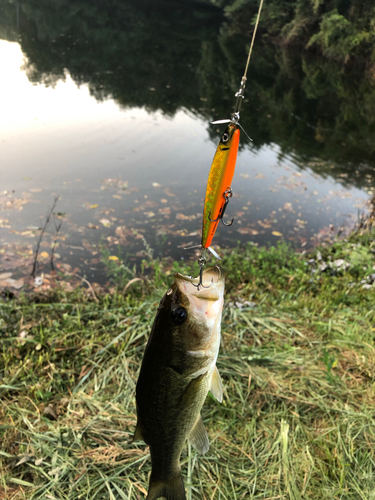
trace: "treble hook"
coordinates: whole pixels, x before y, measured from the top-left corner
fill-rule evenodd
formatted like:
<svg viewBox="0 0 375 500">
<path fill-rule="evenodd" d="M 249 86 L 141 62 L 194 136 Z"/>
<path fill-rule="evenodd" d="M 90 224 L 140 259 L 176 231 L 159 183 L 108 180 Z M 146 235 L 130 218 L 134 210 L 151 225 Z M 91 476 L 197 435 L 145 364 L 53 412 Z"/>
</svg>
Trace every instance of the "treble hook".
<svg viewBox="0 0 375 500">
<path fill-rule="evenodd" d="M 228 188 L 227 188 L 223 195 L 225 199 L 225 202 L 221 211 L 217 219 L 212 220 L 210 217 L 211 213 L 209 213 L 208 217 L 210 222 L 216 222 L 220 220 L 224 225 L 228 227 L 232 225 L 234 221 L 234 217 L 230 223 L 226 223 L 223 219 L 229 200 L 233 195 L 233 193 L 230 187 Z"/>
<path fill-rule="evenodd" d="M 202 249 L 202 253 L 198 260 L 198 263 L 200 268 L 199 277 L 199 281 L 197 285 L 196 286 L 193 282 L 192 285 L 197 288 L 198 292 L 200 289 L 200 287 L 204 288 L 208 288 L 212 285 L 206 286 L 204 286 L 203 283 L 203 272 L 206 261 L 205 250 L 207 249 Z"/>
</svg>

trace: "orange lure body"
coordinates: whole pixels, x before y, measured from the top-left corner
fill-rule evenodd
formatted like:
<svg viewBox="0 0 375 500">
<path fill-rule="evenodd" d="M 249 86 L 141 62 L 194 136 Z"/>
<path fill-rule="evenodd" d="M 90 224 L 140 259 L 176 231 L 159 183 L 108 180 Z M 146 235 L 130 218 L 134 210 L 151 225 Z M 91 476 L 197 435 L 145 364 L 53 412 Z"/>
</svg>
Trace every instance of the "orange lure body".
<svg viewBox="0 0 375 500">
<path fill-rule="evenodd" d="M 223 214 L 223 210 L 226 205 L 226 193 L 230 188 L 235 169 L 240 137 L 240 131 L 235 123 L 229 123 L 221 139 L 216 151 L 211 167 L 207 184 L 203 214 L 202 239 L 201 246 L 206 249 L 210 246 L 217 227 Z"/>
</svg>

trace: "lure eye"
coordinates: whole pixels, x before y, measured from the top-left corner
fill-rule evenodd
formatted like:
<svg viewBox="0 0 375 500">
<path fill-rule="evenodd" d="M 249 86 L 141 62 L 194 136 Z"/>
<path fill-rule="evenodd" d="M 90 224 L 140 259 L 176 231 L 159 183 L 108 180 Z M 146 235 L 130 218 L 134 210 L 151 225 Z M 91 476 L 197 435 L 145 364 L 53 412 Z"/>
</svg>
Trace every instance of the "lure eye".
<svg viewBox="0 0 375 500">
<path fill-rule="evenodd" d="M 180 325 L 184 323 L 186 321 L 187 317 L 187 312 L 185 308 L 181 306 L 179 306 L 174 309 L 173 309 L 171 314 L 173 320 L 176 325 Z"/>
<path fill-rule="evenodd" d="M 229 134 L 225 132 L 222 137 L 222 141 L 225 142 L 227 142 L 229 139 Z"/>
</svg>

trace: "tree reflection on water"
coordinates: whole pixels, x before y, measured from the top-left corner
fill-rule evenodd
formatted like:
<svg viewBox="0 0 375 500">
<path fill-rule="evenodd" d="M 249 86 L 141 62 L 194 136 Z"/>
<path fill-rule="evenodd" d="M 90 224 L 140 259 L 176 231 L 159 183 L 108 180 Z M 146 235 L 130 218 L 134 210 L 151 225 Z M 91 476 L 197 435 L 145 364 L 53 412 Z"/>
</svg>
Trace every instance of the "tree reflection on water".
<svg viewBox="0 0 375 500">
<path fill-rule="evenodd" d="M 91 94 L 98 100 L 112 98 L 124 107 L 143 107 L 150 111 L 159 110 L 172 117 L 181 107 L 208 119 L 227 117 L 242 74 L 250 39 L 249 25 L 238 22 L 238 17 L 225 17 L 223 11 L 207 2 L 188 1 L 181 4 L 170 1 L 127 0 L 123 1 L 40 1 L 24 0 L 18 5 L 9 0 L 0 6 L 3 21 L 0 36 L 19 41 L 27 58 L 26 71 L 31 82 L 53 85 L 69 72 L 76 84 L 88 83 Z M 242 116 L 242 124 L 254 141 L 249 147 L 258 149 L 267 144 L 278 143 L 283 154 L 293 154 L 302 169 L 306 161 L 320 175 L 339 176 L 346 173 L 345 182 L 359 187 L 368 186 L 375 159 L 374 116 L 375 94 L 373 81 L 365 71 L 361 61 L 347 65 L 324 58 L 313 49 L 281 44 L 261 27 L 252 59 Z M 217 140 L 217 130 L 210 126 L 210 136 Z M 327 171 L 327 160 L 333 163 Z"/>
</svg>

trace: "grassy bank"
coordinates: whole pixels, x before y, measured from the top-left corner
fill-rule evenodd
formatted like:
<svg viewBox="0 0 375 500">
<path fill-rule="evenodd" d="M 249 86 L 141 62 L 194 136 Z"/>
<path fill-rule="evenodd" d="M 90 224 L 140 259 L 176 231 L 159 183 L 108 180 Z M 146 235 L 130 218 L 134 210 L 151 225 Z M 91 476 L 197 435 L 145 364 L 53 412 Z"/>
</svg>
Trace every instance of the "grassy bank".
<svg viewBox="0 0 375 500">
<path fill-rule="evenodd" d="M 375 401 L 374 294 L 374 230 L 367 229 L 308 256 L 298 255 L 283 245 L 267 250 L 251 246 L 226 255 L 222 263 L 228 280 L 223 324 L 223 339 L 218 365 L 224 384 L 224 402 L 220 405 L 209 395 L 202 412 L 211 442 L 210 450 L 202 457 L 187 448 L 182 463 L 189 499 L 354 499 L 375 500 L 375 427 L 373 422 Z M 92 294 L 79 290 L 68 293 L 57 291 L 50 295 L 2 301 L 0 315 L 1 356 L 0 361 L 0 499 L 142 499 L 146 493 L 150 463 L 147 447 L 128 444 L 136 422 L 134 396 L 136 379 L 146 341 L 158 302 L 172 280 L 160 263 L 154 263 L 154 277 L 134 282 L 123 292 L 123 285 L 111 294 L 94 299 Z"/>
</svg>

